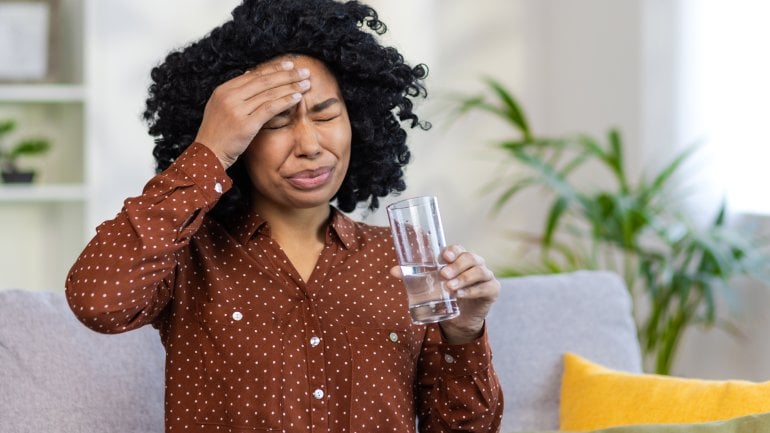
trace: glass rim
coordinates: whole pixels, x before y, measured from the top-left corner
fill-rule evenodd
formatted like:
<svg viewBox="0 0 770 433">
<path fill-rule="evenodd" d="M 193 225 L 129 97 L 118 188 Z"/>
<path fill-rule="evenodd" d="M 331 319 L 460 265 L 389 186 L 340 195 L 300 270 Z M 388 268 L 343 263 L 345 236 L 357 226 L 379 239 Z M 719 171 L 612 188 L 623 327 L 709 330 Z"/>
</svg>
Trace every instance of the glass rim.
<svg viewBox="0 0 770 433">
<path fill-rule="evenodd" d="M 412 207 L 416 205 L 423 205 L 428 204 L 432 202 L 438 203 L 438 196 L 428 195 L 421 196 L 413 197 L 397 201 L 386 206 L 386 211 L 397 210 Z"/>
</svg>

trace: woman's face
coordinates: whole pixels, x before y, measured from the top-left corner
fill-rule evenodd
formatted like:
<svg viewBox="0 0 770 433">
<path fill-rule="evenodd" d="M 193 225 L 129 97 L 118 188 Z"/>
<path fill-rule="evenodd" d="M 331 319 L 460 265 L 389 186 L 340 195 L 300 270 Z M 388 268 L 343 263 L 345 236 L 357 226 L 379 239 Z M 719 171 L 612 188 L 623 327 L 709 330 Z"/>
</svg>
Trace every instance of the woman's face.
<svg viewBox="0 0 770 433">
<path fill-rule="evenodd" d="M 290 58 L 297 68 L 307 68 L 310 73 L 310 88 L 297 105 L 275 117 L 265 124 L 242 155 L 254 189 L 254 203 L 256 207 L 271 206 L 286 209 L 304 209 L 327 206 L 338 190 L 346 174 L 350 160 L 351 128 L 346 108 L 336 79 L 322 62 L 308 56 L 294 56 Z"/>
</svg>

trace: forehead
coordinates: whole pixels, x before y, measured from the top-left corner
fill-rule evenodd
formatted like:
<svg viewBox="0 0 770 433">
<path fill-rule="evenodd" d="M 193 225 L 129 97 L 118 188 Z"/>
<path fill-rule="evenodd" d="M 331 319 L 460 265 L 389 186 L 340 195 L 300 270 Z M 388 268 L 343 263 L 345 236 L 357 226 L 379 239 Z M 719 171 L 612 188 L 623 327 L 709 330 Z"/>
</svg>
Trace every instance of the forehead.
<svg viewBox="0 0 770 433">
<path fill-rule="evenodd" d="M 306 68 L 310 70 L 311 76 L 311 82 L 315 76 L 316 77 L 324 80 L 328 80 L 332 81 L 334 85 L 337 85 L 337 80 L 333 73 L 329 69 L 323 61 L 306 55 L 290 54 L 286 54 L 277 57 L 265 63 L 281 62 L 284 61 L 290 61 L 294 63 L 295 69 L 302 68 Z"/>
<path fill-rule="evenodd" d="M 291 60 L 294 64 L 296 69 L 303 68 L 307 68 L 310 72 L 310 76 L 311 88 L 304 95 L 304 100 L 310 105 L 322 103 L 331 98 L 335 98 L 344 104 L 343 98 L 336 78 L 326 65 L 321 61 L 312 57 L 303 55 L 286 55 L 274 59 L 274 61 L 282 61 Z"/>
</svg>

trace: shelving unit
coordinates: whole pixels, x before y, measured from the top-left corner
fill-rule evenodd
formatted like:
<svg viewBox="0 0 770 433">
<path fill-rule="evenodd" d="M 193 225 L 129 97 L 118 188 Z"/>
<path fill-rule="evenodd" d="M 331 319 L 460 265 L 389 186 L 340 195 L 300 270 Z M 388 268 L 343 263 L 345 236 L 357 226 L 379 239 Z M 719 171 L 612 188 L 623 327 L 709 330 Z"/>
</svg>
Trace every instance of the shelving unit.
<svg viewBox="0 0 770 433">
<path fill-rule="evenodd" d="M 85 186 L 81 184 L 60 184 L 56 185 L 3 185 L 0 188 L 0 204 L 31 203 L 68 203 L 85 202 L 87 199 Z"/>
<path fill-rule="evenodd" d="M 0 251 L 0 290 L 16 288 L 44 290 L 63 290 L 66 273 L 86 241 L 85 222 L 89 203 L 89 189 L 86 163 L 88 152 L 87 134 L 88 92 L 84 71 L 85 65 L 86 6 L 90 0 L 58 0 L 52 24 L 55 75 L 48 82 L 30 83 L 0 83 L 0 119 L 15 119 L 18 127 L 10 140 L 28 136 L 42 136 L 51 139 L 52 150 L 43 158 L 21 162 L 37 170 L 37 177 L 32 185 L 0 184 L 0 237 L 2 244 Z"/>
<path fill-rule="evenodd" d="M 77 103 L 82 102 L 85 98 L 85 89 L 83 85 L 77 84 L 46 84 L 20 84 L 16 85 L 0 84 L 0 100 L 4 102 L 11 102 L 22 103 L 26 102 L 39 103 L 58 103 L 73 102 Z"/>
</svg>

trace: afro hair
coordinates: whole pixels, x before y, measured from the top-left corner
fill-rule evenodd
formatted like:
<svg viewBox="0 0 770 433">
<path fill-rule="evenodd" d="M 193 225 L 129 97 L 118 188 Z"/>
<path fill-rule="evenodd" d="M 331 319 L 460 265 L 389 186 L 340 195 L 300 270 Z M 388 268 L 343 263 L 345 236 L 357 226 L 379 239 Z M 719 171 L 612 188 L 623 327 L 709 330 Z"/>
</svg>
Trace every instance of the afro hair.
<svg viewBox="0 0 770 433">
<path fill-rule="evenodd" d="M 430 123 L 420 120 L 413 110 L 413 99 L 428 96 L 423 83 L 428 71 L 424 64 L 409 66 L 397 49 L 381 45 L 376 38 L 387 30 L 374 9 L 357 1 L 340 2 L 333 0 L 245 0 L 232 11 L 232 18 L 198 41 L 168 54 L 163 63 L 153 69 L 144 118 L 156 143 L 153 153 L 159 171 L 165 170 L 194 140 L 208 99 L 217 86 L 264 62 L 284 54 L 306 55 L 322 61 L 336 77 L 348 110 L 352 129 L 351 160 L 345 179 L 334 197 L 339 210 L 352 212 L 361 201 L 374 211 L 379 205 L 379 198 L 405 189 L 403 168 L 411 159 L 402 122 L 411 127 L 430 128 Z M 251 184 L 242 163 L 237 162 L 227 171 L 234 181 L 234 187 L 221 198 L 214 209 L 215 216 L 226 218 L 234 212 L 249 206 Z"/>
</svg>

